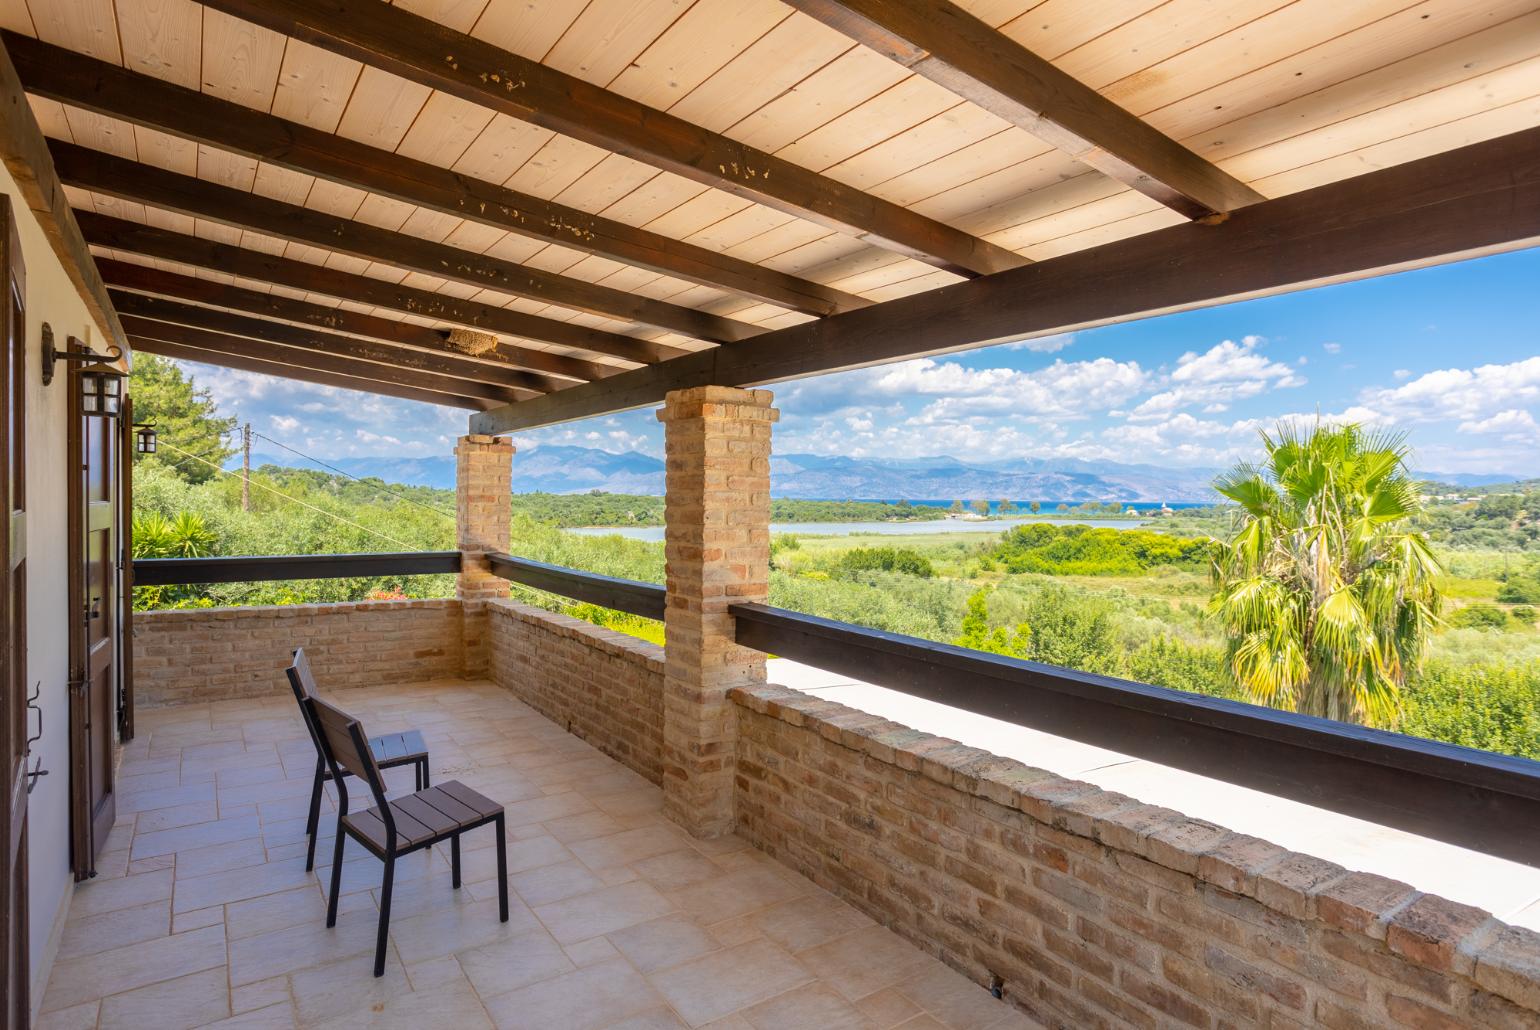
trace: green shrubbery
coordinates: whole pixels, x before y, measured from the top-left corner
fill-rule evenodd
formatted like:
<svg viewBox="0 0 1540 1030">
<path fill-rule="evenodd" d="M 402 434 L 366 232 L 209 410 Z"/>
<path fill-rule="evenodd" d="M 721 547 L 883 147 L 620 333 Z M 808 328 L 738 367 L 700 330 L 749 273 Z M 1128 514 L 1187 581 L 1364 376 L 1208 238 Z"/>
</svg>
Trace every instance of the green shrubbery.
<svg viewBox="0 0 1540 1030">
<path fill-rule="evenodd" d="M 1434 659 L 1404 689 L 1399 731 L 1412 735 L 1486 750 L 1540 759 L 1540 662 L 1474 664 Z"/>
<path fill-rule="evenodd" d="M 863 573 L 873 571 L 893 572 L 928 579 L 936 575 L 930 560 L 912 549 L 888 547 L 865 548 L 859 547 L 842 553 L 835 567 L 835 574 L 844 579 L 856 579 Z"/>
<path fill-rule="evenodd" d="M 1455 627 L 1489 630 L 1501 630 L 1509 624 L 1509 617 L 1507 612 L 1500 608 L 1490 605 L 1472 605 L 1459 609 L 1447 618 L 1448 625 Z"/>
<path fill-rule="evenodd" d="M 1186 539 L 1143 530 L 1126 530 L 1075 525 L 1065 526 L 1039 523 L 1019 526 L 1006 533 L 1001 543 L 987 556 L 1008 572 L 1059 575 L 1137 575 L 1158 566 L 1177 566 L 1195 569 L 1202 568 L 1209 555 L 1210 544 L 1204 539 Z"/>
</svg>

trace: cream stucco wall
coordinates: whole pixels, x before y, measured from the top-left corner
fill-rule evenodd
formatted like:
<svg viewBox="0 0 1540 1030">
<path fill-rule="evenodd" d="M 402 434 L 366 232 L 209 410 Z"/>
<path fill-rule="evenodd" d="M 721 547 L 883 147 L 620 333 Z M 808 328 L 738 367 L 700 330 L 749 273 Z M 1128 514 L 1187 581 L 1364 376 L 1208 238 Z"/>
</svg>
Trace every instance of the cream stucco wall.
<svg viewBox="0 0 1540 1030">
<path fill-rule="evenodd" d="M 0 164 L 0 187 L 8 196 L 18 225 L 26 271 L 27 438 L 26 443 L 27 485 L 28 683 L 40 685 L 45 735 L 32 752 L 48 771 L 29 798 L 29 854 L 31 942 L 34 1003 L 40 999 L 53 952 L 50 937 L 74 884 L 69 864 L 69 812 L 68 671 L 66 589 L 66 498 L 65 462 L 67 398 L 63 379 L 45 388 L 41 381 L 41 327 L 45 321 L 52 325 L 57 340 L 72 334 L 100 346 L 101 335 L 8 171 Z"/>
</svg>

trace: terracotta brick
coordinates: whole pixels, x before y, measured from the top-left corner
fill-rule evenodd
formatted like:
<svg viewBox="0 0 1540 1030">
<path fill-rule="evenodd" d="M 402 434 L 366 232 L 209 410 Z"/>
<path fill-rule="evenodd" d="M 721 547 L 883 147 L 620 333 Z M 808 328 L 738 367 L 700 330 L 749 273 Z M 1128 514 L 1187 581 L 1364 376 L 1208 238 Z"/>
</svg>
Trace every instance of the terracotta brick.
<svg viewBox="0 0 1540 1030">
<path fill-rule="evenodd" d="M 1420 1030 L 1468 1030 L 1467 1024 L 1457 1017 L 1441 1011 L 1415 1000 L 1391 994 L 1386 1000 L 1386 1011 L 1395 1025 Z"/>
<path fill-rule="evenodd" d="M 1459 950 L 1461 944 L 1492 921 L 1490 913 L 1472 906 L 1459 904 L 1433 895 L 1423 895 L 1396 913 L 1389 922 L 1386 939 L 1390 950 L 1421 966 L 1439 970 L 1459 969 L 1466 972 L 1474 965 L 1469 955 L 1462 955 Z"/>
<path fill-rule="evenodd" d="M 1391 917 L 1418 896 L 1418 892 L 1406 884 L 1370 873 L 1353 873 L 1327 885 L 1315 895 L 1315 908 L 1321 919 L 1329 925 L 1383 940 Z"/>
<path fill-rule="evenodd" d="M 1540 934 L 1526 928 L 1506 927 L 1493 935 L 1475 956 L 1474 980 L 1487 990 L 1533 1010 L 1540 1011 Z"/>
</svg>

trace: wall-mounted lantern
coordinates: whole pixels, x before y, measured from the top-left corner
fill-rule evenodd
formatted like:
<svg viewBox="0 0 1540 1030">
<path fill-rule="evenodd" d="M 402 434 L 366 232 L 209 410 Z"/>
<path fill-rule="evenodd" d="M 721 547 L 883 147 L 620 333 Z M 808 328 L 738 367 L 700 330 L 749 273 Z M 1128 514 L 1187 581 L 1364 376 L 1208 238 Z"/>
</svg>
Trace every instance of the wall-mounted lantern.
<svg viewBox="0 0 1540 1030">
<path fill-rule="evenodd" d="M 135 423 L 136 452 L 140 454 L 154 454 L 157 450 L 157 435 L 154 423 Z"/>
<path fill-rule="evenodd" d="M 119 360 L 124 356 L 120 348 L 111 345 L 106 354 L 97 354 L 76 337 L 69 337 L 65 348 L 61 350 L 55 347 L 53 329 L 45 322 L 42 327 L 43 353 L 42 380 L 45 387 L 53 381 L 57 361 L 90 362 L 80 367 L 81 411 L 85 414 L 115 418 L 120 414 L 122 399 L 122 382 L 126 374 L 106 363 Z"/>
</svg>

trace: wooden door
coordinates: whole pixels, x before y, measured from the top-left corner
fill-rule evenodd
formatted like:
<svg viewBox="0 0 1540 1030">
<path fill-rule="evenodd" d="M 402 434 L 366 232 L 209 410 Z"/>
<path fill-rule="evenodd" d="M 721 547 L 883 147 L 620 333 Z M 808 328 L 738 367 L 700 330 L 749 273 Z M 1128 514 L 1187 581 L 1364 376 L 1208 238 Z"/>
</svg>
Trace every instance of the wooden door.
<svg viewBox="0 0 1540 1030">
<path fill-rule="evenodd" d="M 0 194 L 0 241 L 4 296 L 0 303 L 0 444 L 0 493 L 4 494 L 7 524 L 0 528 L 0 647 L 5 667 L 0 673 L 4 728 L 0 733 L 0 759 L 3 763 L 7 795 L 0 816 L 0 872 L 6 885 L 0 899 L 0 965 L 4 965 L 4 1006 L 6 1026 L 27 1027 L 30 1017 L 29 986 L 30 981 L 27 847 L 28 743 L 29 729 L 27 663 L 25 472 L 25 277 L 19 242 L 8 198 Z"/>
<path fill-rule="evenodd" d="M 95 876 L 94 862 L 115 820 L 115 796 L 113 780 L 118 660 L 116 642 L 118 617 L 116 531 L 118 442 L 118 419 L 81 413 L 79 372 L 73 368 L 69 377 L 72 481 L 75 487 L 71 507 L 73 552 L 71 563 L 72 661 L 71 706 L 72 751 L 71 756 L 73 864 L 77 880 Z"/>
</svg>

